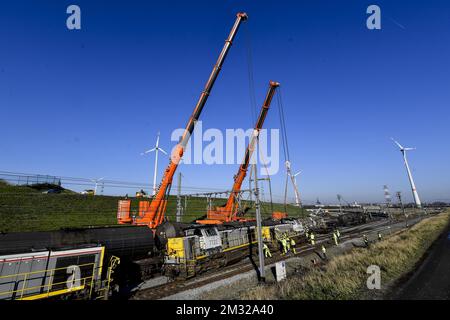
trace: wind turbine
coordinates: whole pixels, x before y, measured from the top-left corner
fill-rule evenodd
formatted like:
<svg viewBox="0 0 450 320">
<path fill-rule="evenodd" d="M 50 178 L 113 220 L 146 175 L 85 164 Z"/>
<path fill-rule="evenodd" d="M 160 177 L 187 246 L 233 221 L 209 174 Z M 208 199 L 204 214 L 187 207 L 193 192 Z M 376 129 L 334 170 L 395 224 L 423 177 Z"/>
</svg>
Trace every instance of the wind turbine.
<svg viewBox="0 0 450 320">
<path fill-rule="evenodd" d="M 104 179 L 106 177 L 101 177 L 103 178 L 95 179 L 90 179 L 91 181 L 95 183 L 94 194 L 95 196 L 97 193 L 98 182 Z"/>
<path fill-rule="evenodd" d="M 299 171 L 293 175 L 292 176 L 295 194 L 296 204 L 296 206 L 300 207 L 301 205 L 300 197 L 299 195 L 297 181 L 296 177 L 302 172 L 300 171 Z"/>
<path fill-rule="evenodd" d="M 300 171 L 295 174 L 292 174 L 291 169 L 291 164 L 289 160 L 285 162 L 286 167 L 288 176 L 289 176 L 293 185 L 296 203 L 296 206 L 300 207 L 301 206 L 301 202 L 299 193 L 296 180 L 296 176 L 300 174 L 302 172 Z"/>
<path fill-rule="evenodd" d="M 406 155 L 406 151 L 409 151 L 417 149 L 415 148 L 409 148 L 411 147 L 406 148 L 401 145 L 397 141 L 392 138 L 391 139 L 399 148 L 402 154 L 409 179 L 411 186 L 412 191 L 414 200 L 417 207 L 417 208 L 421 208 L 421 202 L 417 192 L 413 178 L 407 161 Z"/>
<path fill-rule="evenodd" d="M 158 152 L 160 151 L 166 155 L 168 153 L 161 148 L 159 146 L 160 131 L 159 133 L 158 131 L 156 143 L 155 147 L 146 151 L 140 154 L 143 155 L 144 155 L 148 153 L 155 152 L 155 163 L 154 167 L 153 184 L 153 195 L 157 194 L 156 193 L 156 184 L 157 174 L 158 156 Z"/>
</svg>

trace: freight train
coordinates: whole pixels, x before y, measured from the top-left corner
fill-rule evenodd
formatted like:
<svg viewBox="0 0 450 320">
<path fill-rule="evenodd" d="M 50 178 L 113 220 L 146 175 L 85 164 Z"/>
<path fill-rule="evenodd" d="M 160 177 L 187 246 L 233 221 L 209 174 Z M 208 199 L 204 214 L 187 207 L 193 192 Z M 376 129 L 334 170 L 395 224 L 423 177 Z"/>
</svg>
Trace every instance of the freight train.
<svg viewBox="0 0 450 320">
<path fill-rule="evenodd" d="M 147 226 L 119 226 L 66 229 L 44 232 L 10 233 L 0 234 L 0 300 L 56 298 L 99 298 L 108 297 L 111 288 L 116 287 L 123 293 L 133 286 L 156 275 L 164 275 L 174 279 L 183 279 L 190 278 L 209 270 L 232 264 L 257 253 L 256 222 L 232 222 L 219 225 L 208 225 L 165 222 L 158 227 L 155 234 Z M 327 232 L 333 228 L 345 226 L 350 220 L 353 224 L 355 219 L 333 219 L 318 217 L 302 219 L 263 220 L 262 233 L 264 242 L 273 250 L 277 250 L 279 243 L 277 239 L 282 234 L 294 239 L 299 243 L 306 241 L 305 230 L 320 233 Z M 366 219 L 360 218 L 357 223 L 364 223 Z"/>
<path fill-rule="evenodd" d="M 165 223 L 157 230 L 160 241 L 165 244 L 165 251 L 163 267 L 164 274 L 173 278 L 189 278 L 208 270 L 225 266 L 240 261 L 246 257 L 251 256 L 257 253 L 257 247 L 256 226 L 255 222 L 249 221 L 245 222 L 233 222 L 216 225 L 206 225 L 198 224 L 186 225 Z M 316 225 L 315 221 L 295 219 L 284 219 L 280 221 L 269 219 L 262 222 L 262 236 L 265 243 L 272 249 L 277 248 L 279 244 L 277 239 L 283 234 L 300 241 L 305 233 L 305 228 L 312 228 Z"/>
</svg>

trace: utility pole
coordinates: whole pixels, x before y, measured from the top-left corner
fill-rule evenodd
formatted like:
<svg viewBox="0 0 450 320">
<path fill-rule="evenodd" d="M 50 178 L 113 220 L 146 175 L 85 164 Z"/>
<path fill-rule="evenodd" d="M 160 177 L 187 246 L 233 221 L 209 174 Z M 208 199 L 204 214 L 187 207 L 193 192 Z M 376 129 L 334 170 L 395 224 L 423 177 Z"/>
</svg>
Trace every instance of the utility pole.
<svg viewBox="0 0 450 320">
<path fill-rule="evenodd" d="M 401 192 L 399 191 L 395 193 L 397 194 L 396 195 L 398 199 L 400 205 L 404 216 L 405 216 L 405 219 L 406 227 L 408 227 L 408 217 L 405 211 L 404 205 L 403 205 L 401 196 Z"/>
<path fill-rule="evenodd" d="M 266 178 L 259 179 L 262 180 L 264 180 L 268 181 L 269 189 L 270 202 L 271 208 L 271 212 L 273 212 L 274 211 L 273 206 L 272 191 L 271 184 L 271 180 L 269 175 L 268 174 Z"/>
<path fill-rule="evenodd" d="M 183 214 L 183 207 L 181 201 L 181 186 L 182 174 L 183 173 L 179 172 L 178 176 L 178 180 L 177 197 L 177 207 L 176 218 L 176 222 L 181 222 L 181 217 Z"/>
<path fill-rule="evenodd" d="M 97 195 L 97 191 L 99 182 L 103 180 L 106 177 L 101 177 L 103 178 L 95 179 L 90 179 L 91 181 L 95 183 L 94 190 L 94 195 Z"/>
<path fill-rule="evenodd" d="M 259 269 L 260 273 L 259 274 L 259 281 L 261 282 L 265 282 L 265 271 L 264 258 L 263 247 L 261 219 L 260 205 L 259 196 L 258 184 L 257 171 L 256 164 L 253 164 L 254 177 L 255 193 L 256 216 L 257 229 L 258 245 L 259 264 L 260 268 Z"/>
<path fill-rule="evenodd" d="M 339 206 L 340 214 L 342 214 L 342 207 L 341 203 L 342 197 L 339 193 L 337 196 L 337 198 L 339 202 Z"/>
<path fill-rule="evenodd" d="M 389 209 L 391 205 L 391 196 L 387 185 L 384 185 L 383 189 L 384 191 L 384 195 L 386 203 L 386 211 L 388 215 L 389 219 L 391 219 L 390 209 Z"/>
<path fill-rule="evenodd" d="M 249 182 L 249 190 L 252 190 L 252 179 L 253 165 L 251 165 L 250 167 L 249 180 L 248 178 Z M 250 203 L 253 201 L 253 193 L 250 191 L 249 199 Z"/>
</svg>

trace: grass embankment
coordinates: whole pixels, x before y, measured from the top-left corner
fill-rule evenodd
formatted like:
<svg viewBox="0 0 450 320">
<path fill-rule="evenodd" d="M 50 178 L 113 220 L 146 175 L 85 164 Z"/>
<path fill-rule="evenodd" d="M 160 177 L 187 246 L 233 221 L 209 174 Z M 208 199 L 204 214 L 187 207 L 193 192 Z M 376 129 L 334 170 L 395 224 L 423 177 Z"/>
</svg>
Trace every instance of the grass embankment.
<svg viewBox="0 0 450 320">
<path fill-rule="evenodd" d="M 66 190 L 59 194 L 44 194 L 39 190 L 25 186 L 12 186 L 0 180 L 0 232 L 37 231 L 55 230 L 61 228 L 116 224 L 117 206 L 119 200 L 124 197 L 83 195 Z M 190 197 L 187 202 L 187 211 L 181 219 L 185 222 L 189 222 L 199 218 L 206 214 L 207 203 L 205 198 L 198 198 Z M 175 221 L 176 205 L 176 198 L 171 196 L 168 203 L 166 215 L 171 221 Z M 292 216 L 299 216 L 299 208 L 292 206 L 288 206 L 288 213 Z M 264 203 L 262 213 L 266 216 L 270 215 L 270 205 Z M 132 210 L 138 211 L 138 201 L 132 197 Z M 284 211 L 283 205 L 274 203 L 274 210 Z M 224 204 L 225 199 L 215 199 L 214 205 Z M 254 210 L 249 210 L 248 216 L 254 216 Z"/>
<path fill-rule="evenodd" d="M 334 258 L 321 269 L 310 270 L 306 275 L 289 278 L 281 283 L 252 289 L 241 294 L 242 299 L 290 299 L 301 300 L 310 299 L 314 300 L 323 299 L 361 299 L 370 298 L 373 291 L 367 289 L 366 282 L 369 275 L 366 272 L 369 265 L 378 265 L 381 270 L 381 283 L 383 292 L 399 278 L 412 270 L 431 245 L 443 231 L 450 219 L 450 211 L 438 215 L 422 221 L 410 229 L 396 233 L 382 241 L 373 244 L 368 248 L 361 248 L 355 249 L 348 253 Z"/>
</svg>

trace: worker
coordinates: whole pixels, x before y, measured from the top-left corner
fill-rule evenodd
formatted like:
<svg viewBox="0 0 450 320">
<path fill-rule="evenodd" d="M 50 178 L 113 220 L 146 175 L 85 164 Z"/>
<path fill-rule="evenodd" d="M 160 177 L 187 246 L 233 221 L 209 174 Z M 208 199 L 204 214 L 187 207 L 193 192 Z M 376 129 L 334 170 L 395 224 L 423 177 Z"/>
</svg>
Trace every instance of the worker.
<svg viewBox="0 0 450 320">
<path fill-rule="evenodd" d="M 291 242 L 289 238 L 289 237 L 284 238 L 286 239 L 287 252 L 290 252 L 291 250 Z"/>
<path fill-rule="evenodd" d="M 338 246 L 339 242 L 338 244 L 338 237 L 337 232 L 333 232 L 333 237 L 335 245 Z"/>
<path fill-rule="evenodd" d="M 379 231 L 378 233 L 378 240 L 381 241 L 382 239 L 382 235 Z"/>
<path fill-rule="evenodd" d="M 283 238 L 281 239 L 282 247 L 282 255 L 285 255 L 287 252 L 287 242 L 285 238 Z"/>
<path fill-rule="evenodd" d="M 336 232 L 338 240 L 340 240 L 341 236 L 339 229 L 336 229 Z"/>
<path fill-rule="evenodd" d="M 305 233 L 307 241 L 309 240 L 309 231 L 307 226 L 305 232 Z"/>
<path fill-rule="evenodd" d="M 325 259 L 327 259 L 326 249 L 324 245 L 321 246 L 323 247 L 321 247 L 324 258 Z"/>
<path fill-rule="evenodd" d="M 290 239 L 290 243 L 293 253 L 296 254 L 297 254 L 295 246 L 296 244 L 293 238 Z"/>
<path fill-rule="evenodd" d="M 315 236 L 311 231 L 310 237 L 311 245 L 313 245 L 314 247 L 315 243 Z"/>
<path fill-rule="evenodd" d="M 282 239 L 280 235 L 278 235 L 277 234 L 276 239 L 279 243 L 279 248 L 282 253 L 283 250 Z"/>
<path fill-rule="evenodd" d="M 269 248 L 266 243 L 263 243 L 263 251 L 266 258 L 272 257 L 272 255 Z"/>
<path fill-rule="evenodd" d="M 369 241 L 366 235 L 364 233 L 363 238 L 364 242 L 367 248 L 369 245 Z"/>
</svg>

